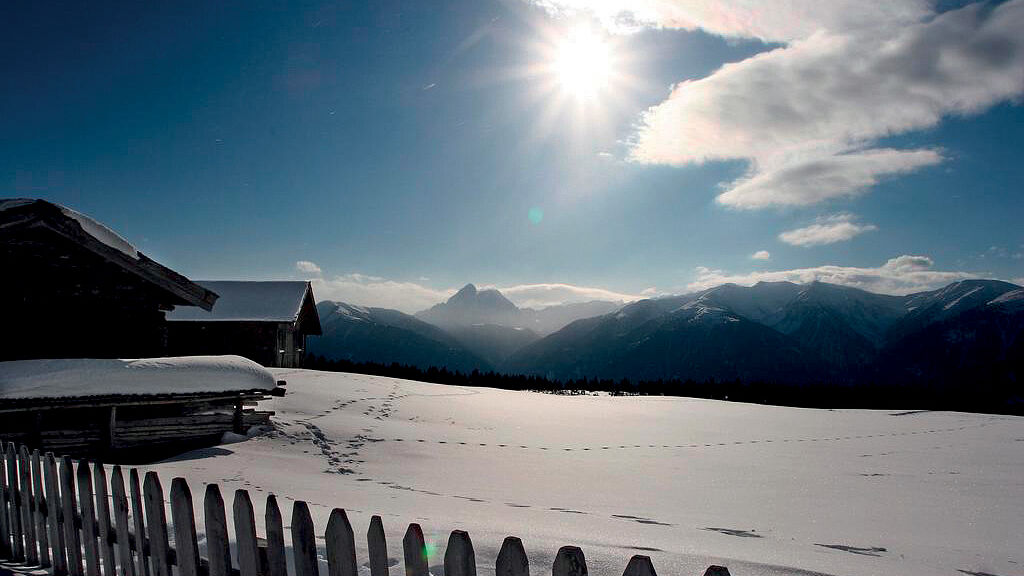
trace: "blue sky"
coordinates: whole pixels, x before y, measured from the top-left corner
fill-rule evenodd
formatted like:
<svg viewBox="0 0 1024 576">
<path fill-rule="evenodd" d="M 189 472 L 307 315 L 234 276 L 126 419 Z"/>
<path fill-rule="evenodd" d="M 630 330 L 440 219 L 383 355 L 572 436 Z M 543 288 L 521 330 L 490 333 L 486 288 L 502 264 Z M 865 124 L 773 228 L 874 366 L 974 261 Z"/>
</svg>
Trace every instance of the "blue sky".
<svg viewBox="0 0 1024 576">
<path fill-rule="evenodd" d="M 904 0 L 889 3 L 793 2 L 751 9 L 739 1 L 706 6 L 694 1 L 475 0 L 426 2 L 243 2 L 56 7 L 46 2 L 0 8 L 0 79 L 0 195 L 39 197 L 69 205 L 110 225 L 150 256 L 193 278 L 316 278 L 318 296 L 415 311 L 468 282 L 499 286 L 522 304 L 681 292 L 724 281 L 821 279 L 900 294 L 971 276 L 1024 278 L 1024 167 L 1018 157 L 1024 146 L 1024 73 L 1024 1 L 971 5 Z M 584 53 L 601 51 L 600 62 L 571 62 L 572 80 L 557 64 L 582 32 Z M 600 86 L 582 97 L 572 82 L 587 82 L 591 64 L 603 77 Z"/>
</svg>

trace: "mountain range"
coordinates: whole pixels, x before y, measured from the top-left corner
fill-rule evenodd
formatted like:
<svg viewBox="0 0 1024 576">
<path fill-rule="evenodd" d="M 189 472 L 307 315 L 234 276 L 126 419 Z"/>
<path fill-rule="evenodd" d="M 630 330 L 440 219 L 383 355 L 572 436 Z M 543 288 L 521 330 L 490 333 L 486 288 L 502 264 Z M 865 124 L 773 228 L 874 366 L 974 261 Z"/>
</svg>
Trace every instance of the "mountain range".
<svg viewBox="0 0 1024 576">
<path fill-rule="evenodd" d="M 838 384 L 924 382 L 946 387 L 984 378 L 977 385 L 1017 385 L 1024 356 L 1024 288 L 996 280 L 963 280 L 937 290 L 897 297 L 828 283 L 761 282 L 749 287 L 727 284 L 689 294 L 637 301 L 632 303 L 599 302 L 534 310 L 518 308 L 497 290 L 479 290 L 470 283 L 445 302 L 412 316 L 391 310 L 354 307 L 343 303 L 323 302 L 319 305 L 325 335 L 310 345 L 311 352 L 329 357 L 439 366 L 462 370 L 474 368 L 563 379 L 584 377 L 646 379 L 740 380 L 797 383 L 825 382 Z"/>
</svg>

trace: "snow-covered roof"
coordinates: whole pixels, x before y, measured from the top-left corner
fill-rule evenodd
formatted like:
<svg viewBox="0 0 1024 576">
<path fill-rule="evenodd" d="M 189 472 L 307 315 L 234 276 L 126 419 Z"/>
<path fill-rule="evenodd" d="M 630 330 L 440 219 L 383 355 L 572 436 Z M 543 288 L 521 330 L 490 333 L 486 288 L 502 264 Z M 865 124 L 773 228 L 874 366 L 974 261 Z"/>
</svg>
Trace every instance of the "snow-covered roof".
<svg viewBox="0 0 1024 576">
<path fill-rule="evenodd" d="M 0 399 L 8 400 L 87 397 L 118 395 L 150 395 L 210 393 L 273 389 L 276 385 L 273 375 L 259 364 L 240 356 L 188 356 L 179 357 L 132 359 L 47 359 L 0 362 Z"/>
<path fill-rule="evenodd" d="M 167 321 L 246 321 L 269 322 L 293 322 L 298 319 L 306 294 L 310 289 L 308 281 L 196 281 L 200 285 L 220 296 L 210 312 L 194 307 L 180 307 L 166 314 Z"/>
<path fill-rule="evenodd" d="M 135 259 L 139 259 L 139 252 L 133 245 L 121 236 L 103 224 L 86 215 L 59 204 L 53 204 L 66 216 L 76 221 L 86 233 L 107 246 L 115 249 Z M 37 201 L 34 199 L 20 198 L 0 199 L 0 211 L 27 205 Z"/>
</svg>

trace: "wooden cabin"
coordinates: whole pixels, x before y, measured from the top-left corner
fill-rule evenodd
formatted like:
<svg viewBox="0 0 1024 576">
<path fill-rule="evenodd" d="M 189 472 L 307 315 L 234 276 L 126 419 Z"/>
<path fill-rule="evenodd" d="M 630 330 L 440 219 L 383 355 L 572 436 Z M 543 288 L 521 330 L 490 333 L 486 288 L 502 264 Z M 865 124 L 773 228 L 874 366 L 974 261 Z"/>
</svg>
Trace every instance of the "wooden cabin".
<svg viewBox="0 0 1024 576">
<path fill-rule="evenodd" d="M 106 358 L 163 356 L 167 351 L 166 312 L 180 306 L 210 311 L 217 298 L 216 294 L 152 260 L 110 229 L 89 217 L 60 205 L 33 199 L 0 199 L 0 316 L 4 322 L 4 330 L 0 331 L 0 360 L 43 358 Z"/>
<path fill-rule="evenodd" d="M 310 283 L 306 281 L 196 281 L 203 287 L 218 294 L 219 298 L 212 310 L 180 308 L 168 314 L 170 355 L 234 354 L 246 357 L 265 366 L 280 367 L 300 367 L 304 356 L 307 336 L 321 334 L 321 327 Z"/>
</svg>

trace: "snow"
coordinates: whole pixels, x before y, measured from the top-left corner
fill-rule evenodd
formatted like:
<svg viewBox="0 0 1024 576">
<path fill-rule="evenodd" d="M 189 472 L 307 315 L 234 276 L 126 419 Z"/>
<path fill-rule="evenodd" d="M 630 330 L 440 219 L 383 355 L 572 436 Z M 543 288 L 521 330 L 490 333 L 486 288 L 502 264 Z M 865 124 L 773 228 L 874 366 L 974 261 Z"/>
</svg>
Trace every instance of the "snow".
<svg viewBox="0 0 1024 576">
<path fill-rule="evenodd" d="M 972 572 L 1012 576 L 1024 562 L 1024 418 L 963 413 L 801 409 L 668 397 L 567 396 L 435 385 L 381 377 L 272 368 L 275 378 L 288 380 L 288 394 L 260 405 L 275 412 L 276 431 L 240 443 L 199 451 L 151 466 L 165 479 L 185 475 L 197 491 L 204 481 L 220 483 L 223 494 L 240 487 L 250 490 L 260 519 L 265 495 L 308 500 L 320 535 L 333 507 L 345 507 L 355 528 L 360 564 L 367 560 L 364 535 L 372 514 L 382 515 L 392 557 L 401 558 L 401 539 L 408 522 L 418 522 L 437 549 L 428 561 L 438 576 L 449 531 L 466 529 L 472 537 L 481 576 L 493 575 L 493 561 L 505 535 L 522 537 L 535 574 L 544 574 L 561 545 L 582 546 L 592 574 L 618 575 L 632 554 L 650 555 L 659 574 L 700 574 L 712 563 L 727 565 L 736 576 L 800 574 L 935 576 Z"/>
<path fill-rule="evenodd" d="M 248 321 L 271 322 L 294 322 L 297 318 L 309 284 L 305 281 L 211 281 L 203 280 L 195 282 L 219 296 L 211 312 L 197 307 L 178 307 L 166 315 L 168 321 Z"/>
<path fill-rule="evenodd" d="M 961 295 L 955 299 L 946 304 L 943 308 L 944 310 L 948 310 L 954 307 L 963 299 L 977 292 L 982 289 L 982 286 L 979 286 L 972 289 Z"/>
<path fill-rule="evenodd" d="M 114 395 L 148 395 L 182 393 L 226 392 L 259 389 L 271 390 L 277 382 L 271 373 L 251 360 L 238 356 L 190 356 L 178 357 L 135 359 L 47 359 L 0 362 L 0 398 L 10 400 L 20 399 L 84 397 Z"/>
</svg>

